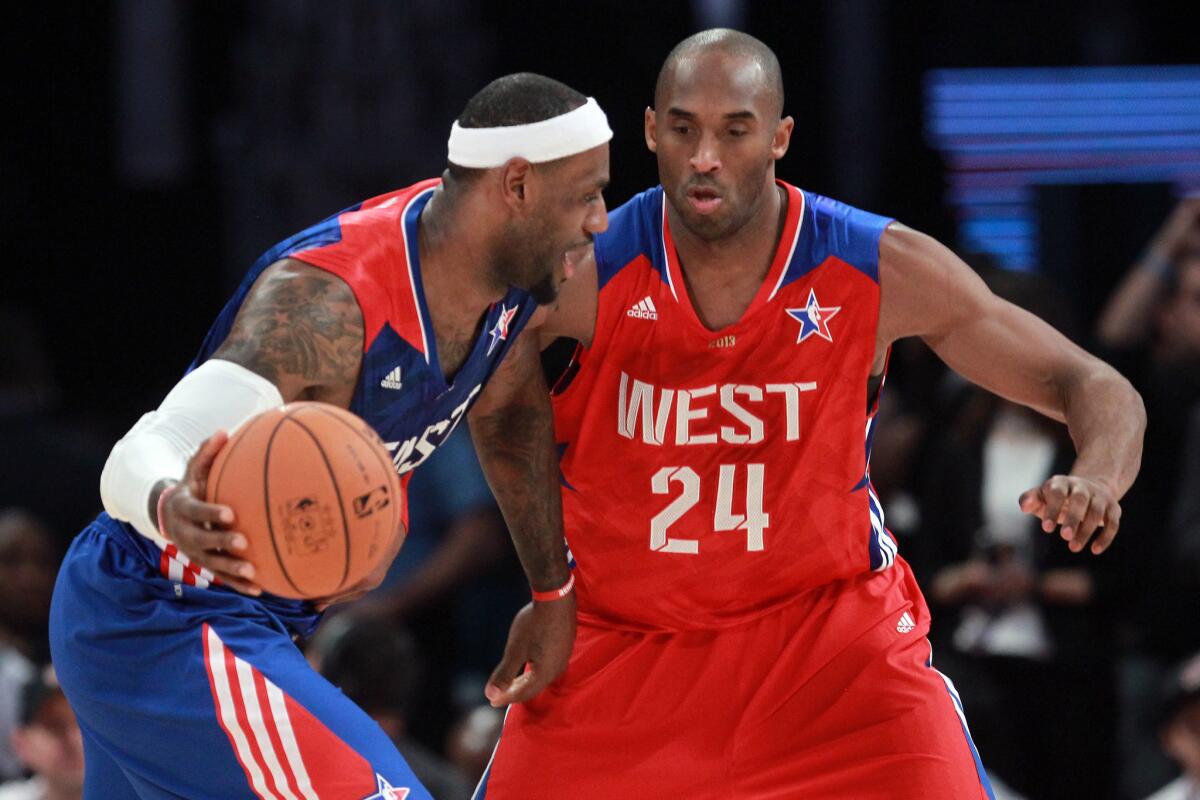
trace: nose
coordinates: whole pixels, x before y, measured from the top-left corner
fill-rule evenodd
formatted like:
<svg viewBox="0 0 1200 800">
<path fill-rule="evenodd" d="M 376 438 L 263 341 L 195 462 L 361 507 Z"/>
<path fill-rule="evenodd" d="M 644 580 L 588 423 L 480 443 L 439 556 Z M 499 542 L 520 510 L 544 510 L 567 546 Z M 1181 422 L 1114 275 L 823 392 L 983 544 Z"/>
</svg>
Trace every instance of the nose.
<svg viewBox="0 0 1200 800">
<path fill-rule="evenodd" d="M 602 196 L 601 198 L 589 212 L 584 221 L 584 230 L 590 234 L 604 232 L 608 226 L 608 217 L 606 204 Z"/>
<path fill-rule="evenodd" d="M 701 173 L 709 173 L 720 169 L 721 165 L 718 150 L 718 144 L 715 134 L 705 131 L 700 136 L 695 149 L 690 159 L 690 163 L 694 171 Z"/>
</svg>

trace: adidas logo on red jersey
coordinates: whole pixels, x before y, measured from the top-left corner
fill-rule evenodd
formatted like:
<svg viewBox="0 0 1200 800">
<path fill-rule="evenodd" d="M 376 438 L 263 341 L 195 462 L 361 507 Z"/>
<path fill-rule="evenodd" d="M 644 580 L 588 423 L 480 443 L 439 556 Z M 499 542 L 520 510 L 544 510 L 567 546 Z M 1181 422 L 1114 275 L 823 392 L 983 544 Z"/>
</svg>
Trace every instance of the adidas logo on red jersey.
<svg viewBox="0 0 1200 800">
<path fill-rule="evenodd" d="M 656 308 L 650 296 L 648 296 L 627 310 L 627 316 L 639 319 L 657 320 L 658 316 Z"/>
</svg>

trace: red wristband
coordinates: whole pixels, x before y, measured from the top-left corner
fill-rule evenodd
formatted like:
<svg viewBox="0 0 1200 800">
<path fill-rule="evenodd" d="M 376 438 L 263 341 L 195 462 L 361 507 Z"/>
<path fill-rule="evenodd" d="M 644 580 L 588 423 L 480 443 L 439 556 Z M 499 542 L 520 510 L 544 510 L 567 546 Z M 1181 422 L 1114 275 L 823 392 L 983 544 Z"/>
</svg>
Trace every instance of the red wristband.
<svg viewBox="0 0 1200 800">
<path fill-rule="evenodd" d="M 178 484 L 172 484 L 162 490 L 158 499 L 156 506 L 157 525 L 159 534 L 166 540 L 170 541 L 170 537 L 165 530 L 163 515 L 163 509 L 166 498 L 178 488 Z"/>
<path fill-rule="evenodd" d="M 552 602 L 563 598 L 569 594 L 573 589 L 575 581 L 574 573 L 572 572 L 566 583 L 560 589 L 542 592 L 532 590 L 532 599 L 537 602 Z"/>
</svg>

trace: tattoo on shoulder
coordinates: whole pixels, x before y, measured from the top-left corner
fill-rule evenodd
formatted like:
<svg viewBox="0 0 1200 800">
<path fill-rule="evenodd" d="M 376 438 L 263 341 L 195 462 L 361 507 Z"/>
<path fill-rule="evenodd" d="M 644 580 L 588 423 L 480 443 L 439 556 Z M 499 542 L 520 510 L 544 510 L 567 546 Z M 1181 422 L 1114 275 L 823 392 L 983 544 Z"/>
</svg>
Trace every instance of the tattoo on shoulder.
<svg viewBox="0 0 1200 800">
<path fill-rule="evenodd" d="M 339 278 L 316 267 L 289 259 L 271 266 L 259 279 L 245 300 L 227 338 L 213 356 L 238 363 L 274 382 L 287 399 L 295 399 L 295 394 L 310 388 L 345 389 L 355 384 L 361 364 L 364 329 L 362 313 L 351 289 Z"/>
</svg>

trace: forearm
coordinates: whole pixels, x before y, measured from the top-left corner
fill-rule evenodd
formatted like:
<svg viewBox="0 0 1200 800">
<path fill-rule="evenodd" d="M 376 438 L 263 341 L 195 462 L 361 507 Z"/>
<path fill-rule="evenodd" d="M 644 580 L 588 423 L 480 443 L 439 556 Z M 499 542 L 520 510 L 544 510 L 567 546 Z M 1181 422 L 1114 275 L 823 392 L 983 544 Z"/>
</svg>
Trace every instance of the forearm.
<svg viewBox="0 0 1200 800">
<path fill-rule="evenodd" d="M 565 551 L 550 399 L 543 380 L 539 374 L 530 377 L 503 405 L 472 413 L 469 420 L 473 439 L 482 468 L 507 524 L 520 560 L 533 590 L 548 591 L 562 587 L 569 577 Z"/>
<path fill-rule="evenodd" d="M 220 359 L 211 359 L 182 379 L 165 398 L 159 409 L 144 416 L 113 449 L 101 474 L 100 493 L 105 508 L 112 517 L 129 522 L 144 535 L 153 539 L 158 535 L 156 508 L 161 491 L 182 476 L 188 460 L 203 441 L 218 430 L 231 430 L 253 415 L 282 403 L 278 390 L 268 381 L 242 367 Z"/>
<path fill-rule="evenodd" d="M 1061 386 L 1066 422 L 1077 453 L 1077 458 L 1072 468 L 1072 474 L 1088 477 L 1106 483 L 1120 499 L 1134 482 L 1140 466 L 1146 419 L 1145 409 L 1141 397 L 1128 381 L 1106 364 L 1091 358 L 1086 369 L 1069 379 Z"/>
</svg>

